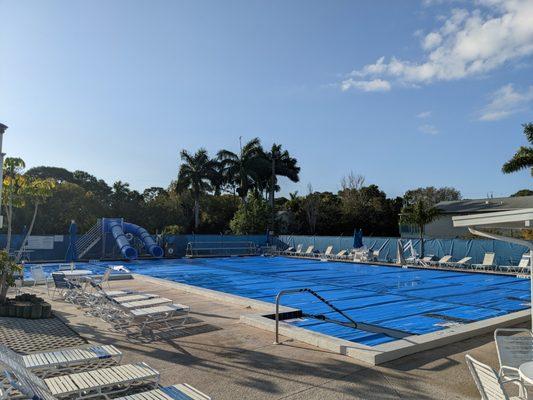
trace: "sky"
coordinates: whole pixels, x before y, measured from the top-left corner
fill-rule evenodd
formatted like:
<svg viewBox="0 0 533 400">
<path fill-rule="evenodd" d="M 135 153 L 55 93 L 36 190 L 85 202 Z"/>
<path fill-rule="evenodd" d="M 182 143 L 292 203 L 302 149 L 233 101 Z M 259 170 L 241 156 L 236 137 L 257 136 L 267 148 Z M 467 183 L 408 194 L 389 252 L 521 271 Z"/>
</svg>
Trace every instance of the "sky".
<svg viewBox="0 0 533 400">
<path fill-rule="evenodd" d="M 294 1 L 114 0 L 0 0 L 0 122 L 9 126 L 4 139 L 4 153 L 24 158 L 28 167 L 46 165 L 86 171 L 111 183 L 121 179 L 140 191 L 149 186 L 166 186 L 177 176 L 180 149 L 194 151 L 204 146 L 213 157 L 220 148 L 238 151 L 239 141 L 259 137 L 266 148 L 279 142 L 298 160 L 302 170 L 297 184 L 281 179 L 282 194 L 296 191 L 306 193 L 309 182 L 315 190 L 337 192 L 342 177 L 352 172 L 364 176 L 367 184 L 376 184 L 390 196 L 402 195 L 408 189 L 423 186 L 454 186 L 467 198 L 505 196 L 533 185 L 529 170 L 510 175 L 501 174 L 501 166 L 526 141 L 520 125 L 533 119 L 533 2 L 513 0 L 331 1 L 309 0 Z"/>
</svg>

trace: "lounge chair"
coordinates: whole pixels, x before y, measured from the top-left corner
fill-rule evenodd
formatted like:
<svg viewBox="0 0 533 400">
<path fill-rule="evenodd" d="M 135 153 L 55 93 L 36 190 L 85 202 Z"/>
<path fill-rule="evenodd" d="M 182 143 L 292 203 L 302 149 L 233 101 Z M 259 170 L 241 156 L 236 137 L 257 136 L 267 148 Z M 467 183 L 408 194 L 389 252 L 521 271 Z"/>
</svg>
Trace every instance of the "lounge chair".
<svg viewBox="0 0 533 400">
<path fill-rule="evenodd" d="M 429 266 L 434 257 L 433 255 L 429 255 L 431 256 L 426 256 L 420 259 L 416 259 L 416 264 L 424 266 Z"/>
<path fill-rule="evenodd" d="M 533 360 L 533 335 L 532 331 L 528 329 L 512 328 L 500 328 L 495 330 L 494 335 L 497 353 L 500 366 L 499 374 L 502 379 L 509 380 L 520 378 L 518 370 L 521 364 Z"/>
<path fill-rule="evenodd" d="M 91 278 L 91 282 L 100 286 L 101 287 L 102 287 L 106 284 L 108 288 L 110 288 L 109 281 L 111 274 L 111 272 L 114 270 L 111 268 L 107 268 L 103 275 L 99 278 Z"/>
<path fill-rule="evenodd" d="M 329 258 L 332 254 L 333 249 L 333 245 L 331 245 L 327 247 L 324 253 L 317 253 L 317 257 L 318 256 L 322 258 Z"/>
<path fill-rule="evenodd" d="M 451 261 L 452 257 L 451 255 L 446 255 L 444 256 L 438 260 L 434 261 L 430 261 L 429 264 L 433 266 L 444 266 Z"/>
<path fill-rule="evenodd" d="M 163 387 L 121 397 L 113 399 L 116 400 L 211 400 L 210 397 L 187 384 L 180 384 L 176 385 Z M 15 389 L 28 399 L 43 400 L 58 400 L 48 389 L 37 386 L 27 378 L 22 376 L 22 374 L 13 371 L 7 370 L 4 373 L 10 386 L 7 390 Z M 3 391 L 0 387 L 0 399 L 7 399 L 10 393 Z"/>
<path fill-rule="evenodd" d="M 151 307 L 166 304 L 172 303 L 171 299 L 160 297 L 151 298 L 137 301 L 121 303 L 120 306 L 126 309 L 131 309 Z"/>
<path fill-rule="evenodd" d="M 288 254 L 292 254 L 295 250 L 295 248 L 291 246 L 289 247 L 279 253 L 287 255 Z"/>
<path fill-rule="evenodd" d="M 489 366 L 478 361 L 469 355 L 467 353 L 466 358 L 467 364 L 475 382 L 476 386 L 480 393 L 482 400 L 523 400 L 527 399 L 527 392 L 525 387 L 521 380 L 519 379 L 504 380 L 500 378 L 494 369 Z M 507 394 L 504 385 L 508 383 L 516 383 L 519 387 L 519 397 L 511 397 Z"/>
<path fill-rule="evenodd" d="M 141 363 L 121 365 L 111 367 L 41 379 L 17 360 L 8 356 L 4 352 L 0 352 L 0 363 L 7 367 L 8 379 L 19 383 L 19 388 L 24 385 L 32 389 L 35 394 L 29 398 L 47 400 L 67 398 L 81 398 L 99 396 L 106 396 L 122 392 L 134 386 L 149 385 L 156 389 L 161 375 L 145 363 Z"/>
<path fill-rule="evenodd" d="M 511 265 L 507 266 L 500 265 L 498 268 L 499 271 L 506 272 L 525 273 L 529 272 L 529 266 L 530 261 L 529 256 L 524 256 L 523 255 L 518 265 L 516 266 Z"/>
<path fill-rule="evenodd" d="M 119 364 L 122 359 L 122 352 L 112 345 L 88 345 L 80 347 L 67 348 L 51 351 L 33 353 L 25 355 L 18 354 L 5 345 L 0 344 L 0 352 L 4 353 L 4 356 L 11 358 L 28 369 L 34 372 L 39 371 L 41 376 L 45 376 L 52 372 L 60 370 L 69 370 L 74 367 L 91 363 L 96 363 L 104 360 L 115 359 Z"/>
<path fill-rule="evenodd" d="M 446 266 L 454 268 L 464 268 L 469 266 L 470 265 L 469 262 L 472 258 L 473 257 L 465 257 L 460 260 L 456 262 L 450 262 L 446 263 Z"/>
<path fill-rule="evenodd" d="M 187 384 L 179 384 L 177 385 L 169 386 L 157 389 L 114 399 L 115 400 L 190 400 L 210 400 L 211 398 L 198 390 Z"/>
<path fill-rule="evenodd" d="M 306 249 L 305 253 L 302 254 L 305 256 L 312 256 L 314 253 L 314 247 L 315 246 L 311 245 Z"/>
<path fill-rule="evenodd" d="M 129 328 L 138 328 L 138 336 L 144 339 L 154 340 L 154 329 L 160 326 L 171 328 L 170 322 L 178 318 L 182 318 L 181 325 L 186 322 L 190 309 L 188 306 L 177 304 L 167 304 L 157 306 L 127 310 L 121 309 L 117 309 L 118 312 L 108 320 L 116 331 L 125 333 L 129 335 Z"/>
<path fill-rule="evenodd" d="M 336 254 L 331 256 L 333 257 L 331 258 L 338 259 L 346 259 L 348 255 L 348 250 L 344 249 L 340 251 Z"/>
<path fill-rule="evenodd" d="M 472 264 L 471 267 L 472 268 L 476 270 L 484 270 L 491 269 L 494 267 L 495 253 L 491 252 L 487 252 L 486 254 L 485 252 L 484 258 L 481 264 Z"/>
<path fill-rule="evenodd" d="M 130 294 L 123 296 L 114 297 L 113 296 L 112 301 L 119 304 L 126 303 L 136 301 L 140 301 L 154 298 L 158 298 L 159 296 L 155 294 L 145 293 L 132 293 L 134 294 Z"/>
</svg>

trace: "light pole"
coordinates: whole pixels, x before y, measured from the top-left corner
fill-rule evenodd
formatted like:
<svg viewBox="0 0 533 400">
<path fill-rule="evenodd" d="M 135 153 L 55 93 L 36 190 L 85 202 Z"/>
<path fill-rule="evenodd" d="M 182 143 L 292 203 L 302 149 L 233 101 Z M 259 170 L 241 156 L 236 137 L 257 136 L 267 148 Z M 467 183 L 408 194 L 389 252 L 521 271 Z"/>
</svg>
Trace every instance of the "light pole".
<svg viewBox="0 0 533 400">
<path fill-rule="evenodd" d="M 3 165 L 5 153 L 2 152 L 3 136 L 8 127 L 0 122 L 0 228 L 4 227 L 3 226 L 2 204 L 2 199 L 3 179 Z"/>
</svg>

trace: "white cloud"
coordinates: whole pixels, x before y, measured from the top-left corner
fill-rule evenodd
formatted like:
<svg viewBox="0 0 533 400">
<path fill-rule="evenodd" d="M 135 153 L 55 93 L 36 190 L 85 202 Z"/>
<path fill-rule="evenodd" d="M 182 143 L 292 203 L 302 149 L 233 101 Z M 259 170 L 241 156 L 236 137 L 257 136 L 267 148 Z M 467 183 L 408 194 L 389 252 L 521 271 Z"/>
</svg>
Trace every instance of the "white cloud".
<svg viewBox="0 0 533 400">
<path fill-rule="evenodd" d="M 341 90 L 346 91 L 353 88 L 361 90 L 366 92 L 379 91 L 386 91 L 390 90 L 391 86 L 389 82 L 381 79 L 376 79 L 368 81 L 362 80 L 356 80 L 352 78 L 348 78 L 341 83 Z"/>
<path fill-rule="evenodd" d="M 422 125 L 417 129 L 423 133 L 431 135 L 437 135 L 439 132 L 437 128 L 433 125 L 429 124 L 424 124 L 426 125 Z"/>
<path fill-rule="evenodd" d="M 442 43 L 442 36 L 438 33 L 436 32 L 432 32 L 427 35 L 424 38 L 422 45 L 425 50 L 430 50 L 434 48 Z"/>
<path fill-rule="evenodd" d="M 416 117 L 422 119 L 430 117 L 432 113 L 431 111 L 423 111 L 425 112 L 420 112 L 420 113 L 416 115 Z"/>
<path fill-rule="evenodd" d="M 515 90 L 513 84 L 508 84 L 493 92 L 490 96 L 490 102 L 483 108 L 479 114 L 479 120 L 484 121 L 494 121 L 502 119 L 519 112 L 527 110 L 529 104 L 533 102 L 533 85 L 521 92 Z"/>
<path fill-rule="evenodd" d="M 389 58 L 381 57 L 374 63 L 366 65 L 348 74 L 346 80 L 355 77 L 367 80 L 381 80 L 394 83 L 411 86 L 439 81 L 454 80 L 487 73 L 509 62 L 533 55 L 533 0 L 478 0 L 476 10 L 454 9 L 441 26 L 421 39 L 424 52 L 422 60 L 403 60 L 393 56 Z"/>
</svg>

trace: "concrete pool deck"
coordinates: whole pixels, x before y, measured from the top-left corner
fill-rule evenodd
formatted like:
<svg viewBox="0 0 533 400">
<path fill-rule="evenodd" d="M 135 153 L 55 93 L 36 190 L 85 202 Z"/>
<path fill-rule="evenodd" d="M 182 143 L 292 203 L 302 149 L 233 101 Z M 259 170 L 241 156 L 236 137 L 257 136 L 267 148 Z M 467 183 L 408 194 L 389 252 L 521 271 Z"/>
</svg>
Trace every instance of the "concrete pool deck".
<svg viewBox="0 0 533 400">
<path fill-rule="evenodd" d="M 258 310 L 224 302 L 196 293 L 191 293 L 170 282 L 163 284 L 151 278 L 136 275 L 134 280 L 111 282 L 111 288 L 125 288 L 152 292 L 190 306 L 193 322 L 175 337 L 147 344 L 129 342 L 123 335 L 109 331 L 109 324 L 93 317 L 87 317 L 73 305 L 60 301 L 52 301 L 55 312 L 67 322 L 71 328 L 88 340 L 106 344 L 114 344 L 125 353 L 124 362 L 145 361 L 161 372 L 163 385 L 186 382 L 216 399 L 290 399 L 296 400 L 359 399 L 480 399 L 464 360 L 466 352 L 495 368 L 498 364 L 492 334 L 487 334 L 409 356 L 376 367 L 293 340 L 284 338 L 284 345 L 274 345 L 272 333 L 240 323 L 240 316 L 257 314 Z"/>
</svg>

